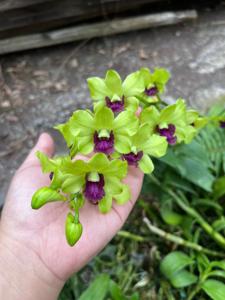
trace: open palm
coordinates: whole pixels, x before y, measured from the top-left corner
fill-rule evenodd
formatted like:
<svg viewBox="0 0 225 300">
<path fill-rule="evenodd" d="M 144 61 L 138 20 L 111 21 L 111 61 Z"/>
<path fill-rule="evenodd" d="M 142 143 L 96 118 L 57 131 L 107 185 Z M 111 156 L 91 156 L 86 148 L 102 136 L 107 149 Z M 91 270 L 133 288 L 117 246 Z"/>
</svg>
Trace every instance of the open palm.
<svg viewBox="0 0 225 300">
<path fill-rule="evenodd" d="M 48 186 L 50 182 L 48 175 L 43 174 L 38 160 L 35 155 L 35 151 L 39 150 L 50 156 L 54 153 L 54 144 L 51 138 L 48 134 L 42 134 L 39 140 L 15 175 L 10 186 L 2 216 L 1 227 L 3 231 L 10 239 L 14 240 L 18 243 L 26 246 L 27 251 L 32 251 L 50 271 L 53 274 L 64 281 L 74 272 L 79 270 L 83 266 L 107 244 L 121 227 L 129 214 L 139 194 L 142 185 L 143 175 L 138 169 L 130 166 L 128 175 L 125 181 L 130 186 L 132 197 L 128 203 L 122 206 L 114 204 L 112 210 L 107 214 L 102 214 L 98 211 L 98 207 L 91 204 L 87 201 L 80 212 L 80 220 L 83 226 L 83 233 L 81 238 L 77 244 L 73 247 L 69 246 L 66 241 L 64 230 L 66 216 L 68 211 L 68 207 L 66 203 L 51 203 L 43 207 L 37 211 L 31 209 L 31 199 L 34 192 L 39 188 L 43 186 Z"/>
</svg>

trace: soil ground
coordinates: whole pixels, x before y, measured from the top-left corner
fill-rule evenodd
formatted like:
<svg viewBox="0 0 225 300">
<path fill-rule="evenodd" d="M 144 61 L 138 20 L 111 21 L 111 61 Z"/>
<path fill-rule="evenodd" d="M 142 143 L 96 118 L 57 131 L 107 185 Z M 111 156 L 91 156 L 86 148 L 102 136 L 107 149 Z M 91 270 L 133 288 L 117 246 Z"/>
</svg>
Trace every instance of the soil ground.
<svg viewBox="0 0 225 300">
<path fill-rule="evenodd" d="M 168 85 L 164 100 L 171 102 L 180 97 L 185 98 L 191 106 L 196 107 L 203 111 L 207 109 L 216 99 L 225 95 L 225 6 L 221 5 L 217 10 L 207 10 L 200 12 L 198 20 L 179 25 L 134 32 L 105 38 L 94 39 L 71 44 L 4 56 L 0 58 L 0 180 L 1 184 L 0 191 L 0 203 L 2 203 L 10 180 L 15 170 L 21 163 L 41 132 L 48 131 L 55 137 L 57 153 L 64 151 L 65 147 L 61 137 L 51 129 L 54 125 L 65 121 L 75 109 L 88 107 L 91 103 L 85 79 L 90 76 L 104 76 L 105 71 L 109 68 L 114 68 L 123 76 L 143 66 L 152 68 L 161 66 L 169 69 L 173 77 Z"/>
</svg>

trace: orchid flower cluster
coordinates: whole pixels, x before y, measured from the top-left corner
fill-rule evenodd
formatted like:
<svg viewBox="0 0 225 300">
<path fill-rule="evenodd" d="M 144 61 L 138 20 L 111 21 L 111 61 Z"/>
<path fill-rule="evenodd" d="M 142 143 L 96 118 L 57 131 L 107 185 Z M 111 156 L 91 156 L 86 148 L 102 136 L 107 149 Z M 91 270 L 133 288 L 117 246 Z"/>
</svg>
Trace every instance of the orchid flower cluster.
<svg viewBox="0 0 225 300">
<path fill-rule="evenodd" d="M 78 241 L 82 233 L 82 226 L 79 220 L 79 211 L 86 201 L 97 206 L 102 214 L 110 211 L 114 201 L 120 205 L 125 204 L 131 198 L 129 186 L 123 183 L 128 171 L 128 165 L 138 169 L 147 174 L 152 172 L 154 167 L 151 157 L 161 157 L 166 154 L 168 146 L 172 146 L 182 143 L 190 143 L 200 128 L 207 124 L 207 119 L 199 116 L 198 111 L 187 109 L 184 99 L 178 99 L 173 105 L 168 105 L 160 99 L 170 76 L 168 71 L 162 68 L 156 69 L 152 72 L 147 68 L 143 68 L 127 76 L 123 82 L 120 76 L 115 70 L 107 71 L 105 78 L 92 77 L 87 80 L 91 98 L 93 99 L 93 110 L 77 110 L 65 124 L 61 124 L 55 127 L 63 136 L 69 149 L 69 155 L 51 158 L 40 152 L 37 153 L 43 171 L 50 174 L 51 184 L 47 187 L 40 188 L 32 197 L 32 209 L 38 209 L 48 202 L 57 201 L 63 201 L 68 203 L 71 210 L 67 216 L 65 224 L 65 231 L 68 244 L 72 246 Z M 77 159 L 76 154 L 85 155 L 85 159 Z"/>
</svg>

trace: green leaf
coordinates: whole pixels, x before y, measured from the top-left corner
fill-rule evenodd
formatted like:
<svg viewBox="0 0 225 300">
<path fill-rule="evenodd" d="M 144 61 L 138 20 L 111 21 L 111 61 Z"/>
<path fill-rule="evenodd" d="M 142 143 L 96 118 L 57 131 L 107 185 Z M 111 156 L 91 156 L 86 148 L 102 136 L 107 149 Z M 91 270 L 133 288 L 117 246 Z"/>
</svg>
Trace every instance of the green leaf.
<svg viewBox="0 0 225 300">
<path fill-rule="evenodd" d="M 66 219 L 65 228 L 65 232 L 67 241 L 70 246 L 74 246 L 76 243 L 80 238 L 82 234 L 82 230 L 83 231 L 81 223 L 75 223 L 74 216 L 70 213 L 69 212 Z"/>
<path fill-rule="evenodd" d="M 139 300 L 140 298 L 138 292 L 136 292 L 132 294 L 129 300 Z M 171 298 L 171 300 L 172 300 L 172 299 Z"/>
<path fill-rule="evenodd" d="M 225 271 L 217 270 L 213 270 L 215 271 L 210 271 L 212 272 L 208 273 L 208 277 L 218 277 L 225 278 Z"/>
<path fill-rule="evenodd" d="M 212 225 L 212 226 L 214 230 L 219 232 L 220 231 L 225 229 L 225 217 L 223 216 L 219 219 L 214 221 Z"/>
<path fill-rule="evenodd" d="M 108 70 L 106 74 L 105 81 L 105 83 L 108 89 L 114 94 L 119 94 L 117 95 L 122 96 L 123 91 L 122 90 L 122 82 L 119 74 L 114 70 Z"/>
<path fill-rule="evenodd" d="M 225 194 L 225 176 L 219 178 L 214 181 L 213 190 L 213 194 L 215 198 L 215 199 L 219 199 L 221 197 Z"/>
<path fill-rule="evenodd" d="M 219 281 L 211 279 L 207 279 L 202 285 L 202 288 L 209 297 L 214 300 L 224 300 L 225 294 L 225 284 Z"/>
<path fill-rule="evenodd" d="M 110 294 L 112 298 L 112 300 L 126 300 L 126 298 L 123 294 L 121 289 L 120 288 L 115 282 L 111 280 L 110 283 L 110 288 L 109 286 L 110 292 Z"/>
<path fill-rule="evenodd" d="M 81 296 L 78 300 L 104 300 L 107 293 L 109 289 L 110 279 L 108 275 L 104 274 L 100 275 L 98 275 L 88 288 Z"/>
<path fill-rule="evenodd" d="M 207 208 L 214 208 L 218 212 L 222 213 L 223 211 L 223 207 L 219 204 L 214 201 L 215 200 L 209 199 L 196 199 L 194 200 L 192 205 L 195 206 L 201 206 Z"/>
<path fill-rule="evenodd" d="M 154 168 L 154 166 L 151 159 L 150 158 L 147 154 L 144 154 L 142 158 L 138 163 L 139 168 L 141 169 L 143 173 L 148 174 L 152 172 L 153 172 Z"/>
<path fill-rule="evenodd" d="M 98 77 L 92 77 L 87 79 L 89 89 L 91 97 L 94 100 L 105 100 L 106 95 L 107 96 L 111 98 L 112 93 L 110 91 L 106 85 L 104 80 Z"/>
<path fill-rule="evenodd" d="M 173 252 L 168 254 L 162 261 L 160 265 L 160 269 L 163 274 L 169 279 L 176 273 L 180 271 L 186 267 L 192 264 L 193 264 L 193 260 L 188 256 L 184 253 L 179 251 L 175 251 Z"/>
<path fill-rule="evenodd" d="M 210 267 L 212 268 L 216 267 L 221 269 L 224 270 L 225 270 L 225 260 L 220 260 L 222 261 L 213 261 L 210 263 Z"/>
<path fill-rule="evenodd" d="M 199 160 L 194 158 L 196 157 L 191 155 L 193 154 L 189 151 L 187 155 L 183 155 L 183 152 L 179 153 L 179 150 L 180 146 L 175 148 L 176 152 L 174 151 L 170 148 L 168 148 L 167 154 L 161 158 L 160 157 L 160 161 L 162 161 L 166 163 L 176 170 L 183 178 L 185 178 L 191 182 L 207 191 L 211 191 L 212 189 L 212 185 L 214 181 L 214 177 L 211 173 L 209 169 L 205 164 L 205 163 Z"/>
<path fill-rule="evenodd" d="M 38 209 L 47 203 L 58 201 L 63 201 L 65 200 L 64 196 L 60 194 L 56 191 L 48 187 L 42 187 L 35 192 L 32 198 L 32 200 L 31 205 L 33 209 Z"/>
<path fill-rule="evenodd" d="M 183 216 L 173 211 L 172 210 L 168 205 L 164 204 L 160 209 L 160 213 L 162 218 L 167 224 L 175 226 L 180 224 L 183 220 Z"/>
<path fill-rule="evenodd" d="M 193 274 L 185 270 L 182 270 L 172 275 L 170 279 L 172 285 L 176 288 L 181 288 L 186 287 L 193 284 L 197 282 L 198 278 Z"/>
</svg>

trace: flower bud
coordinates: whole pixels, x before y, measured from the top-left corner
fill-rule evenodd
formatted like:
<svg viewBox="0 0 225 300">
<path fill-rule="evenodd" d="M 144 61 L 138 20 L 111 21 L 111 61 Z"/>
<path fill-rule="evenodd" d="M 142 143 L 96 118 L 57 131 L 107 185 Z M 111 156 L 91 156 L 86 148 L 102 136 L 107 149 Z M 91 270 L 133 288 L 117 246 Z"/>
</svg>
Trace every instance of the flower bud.
<svg viewBox="0 0 225 300">
<path fill-rule="evenodd" d="M 65 200 L 63 196 L 64 195 L 62 195 L 56 191 L 48 187 L 43 187 L 36 191 L 32 198 L 32 200 L 31 205 L 33 209 L 38 209 L 47 203 L 57 201 L 63 201 Z"/>
<path fill-rule="evenodd" d="M 81 223 L 77 223 L 76 225 L 74 217 L 71 213 L 68 213 L 65 226 L 65 232 L 67 241 L 70 246 L 74 246 L 76 243 L 80 238 L 82 234 L 82 229 L 83 231 L 82 225 Z"/>
</svg>

